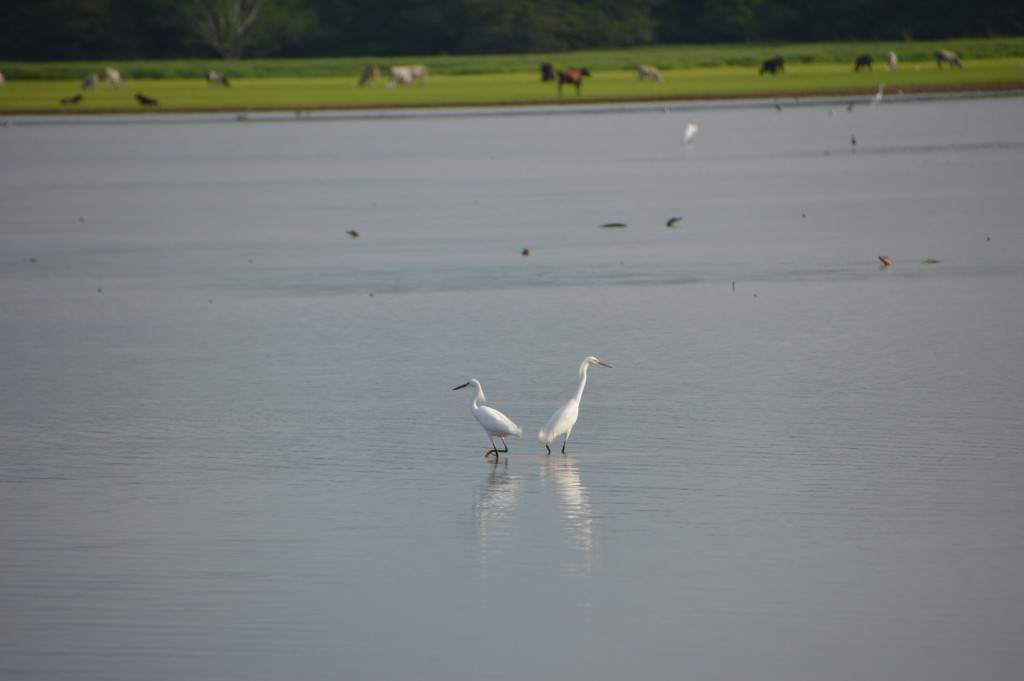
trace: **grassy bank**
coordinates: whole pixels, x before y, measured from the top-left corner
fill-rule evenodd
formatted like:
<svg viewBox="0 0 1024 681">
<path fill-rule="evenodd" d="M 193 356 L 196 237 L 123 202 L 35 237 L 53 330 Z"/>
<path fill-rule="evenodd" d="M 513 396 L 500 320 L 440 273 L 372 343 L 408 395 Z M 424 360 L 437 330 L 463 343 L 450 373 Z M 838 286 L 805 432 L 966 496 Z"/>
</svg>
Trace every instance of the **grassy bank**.
<svg viewBox="0 0 1024 681">
<path fill-rule="evenodd" d="M 886 43 L 835 43 L 780 45 L 653 46 L 644 48 L 545 55 L 463 56 L 394 59 L 382 58 L 220 61 L 214 60 L 106 63 L 73 62 L 0 64 L 9 81 L 0 90 L 0 111 L 6 114 L 68 112 L 135 112 L 142 109 L 133 96 L 139 91 L 161 102 L 147 111 L 227 111 L 399 107 L 404 106 L 471 106 L 628 101 L 873 93 L 883 83 L 889 93 L 978 89 L 1024 89 L 1024 38 L 1005 39 Z M 388 87 L 383 78 L 370 87 L 356 87 L 356 78 L 366 65 L 425 62 L 431 71 L 429 83 L 400 88 Z M 540 83 L 537 67 L 544 60 L 560 66 L 588 66 L 595 75 L 584 82 L 582 98 L 568 90 L 561 99 L 552 83 Z M 121 69 L 126 85 L 122 91 L 101 85 L 94 91 L 86 92 L 78 105 L 61 105 L 58 100 L 75 94 L 84 73 L 101 72 L 107 64 Z M 937 68 L 933 55 L 939 46 L 957 50 L 964 62 L 964 69 Z M 778 54 L 787 58 L 786 74 L 758 76 L 757 67 L 763 58 Z M 640 63 L 654 64 L 663 72 L 663 83 L 638 82 L 634 67 Z M 208 87 L 202 77 L 208 69 L 220 70 L 232 76 L 231 88 Z M 879 63 L 873 72 L 854 73 L 852 66 L 855 55 L 872 53 Z M 889 48 L 900 54 L 900 70 L 890 73 L 881 65 Z"/>
</svg>

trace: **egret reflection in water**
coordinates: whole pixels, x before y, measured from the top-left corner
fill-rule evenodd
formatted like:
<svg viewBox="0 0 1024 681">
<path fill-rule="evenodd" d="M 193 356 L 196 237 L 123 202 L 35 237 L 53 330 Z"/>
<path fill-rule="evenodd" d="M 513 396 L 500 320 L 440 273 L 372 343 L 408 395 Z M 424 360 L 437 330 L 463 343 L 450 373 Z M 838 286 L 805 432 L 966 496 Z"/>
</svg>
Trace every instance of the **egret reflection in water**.
<svg viewBox="0 0 1024 681">
<path fill-rule="evenodd" d="M 534 476 L 529 468 L 524 474 L 506 466 L 491 468 L 484 482 L 474 493 L 474 519 L 478 548 L 478 563 L 481 569 L 490 569 L 524 553 L 547 556 L 563 574 L 590 574 L 597 563 L 597 534 L 588 491 L 583 484 L 576 463 L 567 457 L 552 459 L 544 457 Z"/>
</svg>

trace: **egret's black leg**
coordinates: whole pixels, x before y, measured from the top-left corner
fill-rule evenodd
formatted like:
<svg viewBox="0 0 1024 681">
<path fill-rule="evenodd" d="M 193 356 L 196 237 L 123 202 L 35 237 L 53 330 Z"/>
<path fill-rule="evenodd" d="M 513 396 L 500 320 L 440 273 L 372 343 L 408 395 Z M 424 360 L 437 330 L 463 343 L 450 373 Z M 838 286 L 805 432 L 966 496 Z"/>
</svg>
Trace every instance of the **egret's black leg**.
<svg viewBox="0 0 1024 681">
<path fill-rule="evenodd" d="M 565 450 L 568 438 L 568 434 L 563 441 L 563 445 L 560 451 L 564 454 L 566 453 Z"/>
<path fill-rule="evenodd" d="M 547 450 L 547 455 L 549 455 L 551 454 L 551 450 L 549 446 L 547 445 L 545 445 L 545 446 Z"/>
<path fill-rule="evenodd" d="M 503 438 L 499 436 L 499 439 L 502 441 L 504 449 L 503 448 L 502 453 L 507 453 L 509 450 L 506 443 Z M 493 445 L 493 441 L 492 439 L 492 443 Z"/>
<path fill-rule="evenodd" d="M 495 464 L 500 460 L 499 452 L 493 440 L 493 437 L 490 438 L 492 445 L 492 450 L 488 452 L 485 456 L 485 458 L 489 458 L 492 453 L 495 455 Z M 507 452 L 507 446 L 506 449 Z"/>
</svg>

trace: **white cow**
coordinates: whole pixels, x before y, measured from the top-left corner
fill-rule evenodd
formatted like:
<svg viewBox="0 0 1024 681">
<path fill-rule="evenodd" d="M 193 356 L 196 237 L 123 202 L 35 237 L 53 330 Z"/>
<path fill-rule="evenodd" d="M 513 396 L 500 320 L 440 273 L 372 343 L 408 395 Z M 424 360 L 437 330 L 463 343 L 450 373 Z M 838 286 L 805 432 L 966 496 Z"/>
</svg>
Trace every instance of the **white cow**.
<svg viewBox="0 0 1024 681">
<path fill-rule="evenodd" d="M 638 68 L 638 78 L 642 81 L 648 78 L 656 82 L 662 82 L 662 78 L 657 68 L 650 65 L 640 65 Z"/>
<path fill-rule="evenodd" d="M 399 86 L 412 84 L 414 81 L 419 80 L 425 83 L 428 79 L 428 71 L 426 66 L 422 64 L 417 65 L 399 66 L 394 66 L 390 67 L 391 78 L 394 85 Z"/>
<path fill-rule="evenodd" d="M 106 81 L 108 86 L 119 88 L 123 88 L 123 81 L 120 72 L 116 69 L 110 67 L 106 67 L 105 70 Z"/>
<path fill-rule="evenodd" d="M 224 74 L 218 71 L 210 70 L 207 75 L 207 81 L 208 85 L 217 85 L 230 86 L 229 78 Z"/>
</svg>

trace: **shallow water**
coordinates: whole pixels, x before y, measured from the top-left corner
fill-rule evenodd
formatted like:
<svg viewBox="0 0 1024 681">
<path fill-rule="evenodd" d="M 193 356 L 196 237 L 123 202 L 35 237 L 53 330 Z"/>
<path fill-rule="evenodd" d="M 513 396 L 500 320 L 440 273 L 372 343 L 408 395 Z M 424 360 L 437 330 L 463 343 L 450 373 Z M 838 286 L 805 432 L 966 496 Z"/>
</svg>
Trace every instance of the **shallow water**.
<svg viewBox="0 0 1024 681">
<path fill-rule="evenodd" d="M 1024 459 L 1024 297 L 1023 98 L 905 103 L 888 97 L 881 106 L 791 106 L 528 116 L 219 122 L 128 125 L 13 125 L 0 129 L 0 466 L 0 677 L 26 679 L 866 679 L 1019 679 L 1024 671 Z M 472 377 L 528 434 L 497 467 L 483 459 L 489 441 L 469 413 L 467 392 L 450 390 Z M 576 387 L 578 363 L 590 353 L 614 368 L 593 367 L 567 453 L 546 456 L 534 433 Z M 682 129 L 696 115 L 701 129 L 693 146 L 681 145 Z"/>
</svg>

